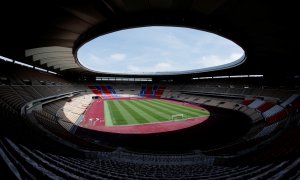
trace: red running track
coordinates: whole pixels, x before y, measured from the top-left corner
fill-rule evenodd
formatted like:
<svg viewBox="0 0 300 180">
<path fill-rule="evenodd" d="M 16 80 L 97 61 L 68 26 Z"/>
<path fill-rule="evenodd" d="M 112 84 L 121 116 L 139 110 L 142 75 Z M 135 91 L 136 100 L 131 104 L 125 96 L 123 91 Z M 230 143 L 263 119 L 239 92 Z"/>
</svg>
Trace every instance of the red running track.
<svg viewBox="0 0 300 180">
<path fill-rule="evenodd" d="M 134 125 L 118 126 L 106 127 L 104 117 L 104 101 L 95 100 L 90 106 L 86 112 L 85 116 L 83 120 L 80 124 L 81 127 L 90 129 L 98 131 L 115 133 L 124 134 L 147 134 L 167 132 L 174 131 L 182 129 L 191 127 L 201 123 L 209 118 L 207 117 L 202 117 L 186 120 L 174 122 L 166 122 L 151 124 Z M 169 100 L 163 100 L 170 102 L 198 109 L 205 110 L 204 108 L 194 105 L 186 103 Z M 143 100 L 147 100 L 146 98 L 140 99 L 142 98 L 124 98 L 117 100 L 139 99 Z"/>
</svg>

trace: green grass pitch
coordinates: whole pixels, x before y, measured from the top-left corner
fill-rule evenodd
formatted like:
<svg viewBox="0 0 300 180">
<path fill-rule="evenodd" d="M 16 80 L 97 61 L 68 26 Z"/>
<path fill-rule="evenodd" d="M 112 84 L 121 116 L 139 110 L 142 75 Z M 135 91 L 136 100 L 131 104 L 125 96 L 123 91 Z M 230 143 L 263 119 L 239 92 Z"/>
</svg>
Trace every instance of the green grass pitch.
<svg viewBox="0 0 300 180">
<path fill-rule="evenodd" d="M 164 122 L 173 121 L 178 121 L 205 116 L 209 116 L 209 112 L 202 110 L 173 103 L 165 101 L 159 100 L 114 100 L 110 101 L 104 101 L 105 126 L 135 125 L 142 124 L 148 124 Z M 172 119 L 172 115 L 176 115 L 177 114 L 183 114 L 183 117 L 179 117 Z"/>
</svg>

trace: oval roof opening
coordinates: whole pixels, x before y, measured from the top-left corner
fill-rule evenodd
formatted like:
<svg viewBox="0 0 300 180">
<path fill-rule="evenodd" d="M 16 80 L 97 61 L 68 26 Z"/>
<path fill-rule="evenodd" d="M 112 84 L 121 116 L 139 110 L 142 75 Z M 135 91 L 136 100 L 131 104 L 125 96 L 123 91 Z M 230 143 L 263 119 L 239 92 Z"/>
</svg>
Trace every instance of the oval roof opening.
<svg viewBox="0 0 300 180">
<path fill-rule="evenodd" d="M 243 49 L 232 41 L 218 35 L 204 31 L 188 28 L 181 27 L 157 26 L 150 26 L 144 27 L 121 30 L 100 36 L 88 42 L 78 49 L 77 53 L 78 61 L 82 66 L 90 70 L 102 73 L 121 74 L 155 74 L 159 75 L 168 74 L 185 74 L 210 71 L 229 68 L 241 64 L 245 59 L 245 54 Z"/>
</svg>

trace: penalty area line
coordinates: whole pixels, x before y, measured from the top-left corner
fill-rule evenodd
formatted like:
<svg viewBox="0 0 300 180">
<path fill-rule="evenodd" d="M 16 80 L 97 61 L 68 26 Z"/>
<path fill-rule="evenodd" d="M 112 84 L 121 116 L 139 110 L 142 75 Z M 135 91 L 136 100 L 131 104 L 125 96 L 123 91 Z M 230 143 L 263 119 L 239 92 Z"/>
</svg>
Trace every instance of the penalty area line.
<svg viewBox="0 0 300 180">
<path fill-rule="evenodd" d="M 113 126 L 117 126 L 115 127 L 119 126 L 123 126 L 121 127 L 126 126 L 132 126 L 141 125 L 156 124 L 162 123 L 173 122 L 178 122 L 188 120 L 199 118 L 206 117 L 209 115 L 204 115 L 202 116 L 201 116 L 189 118 L 177 120 L 170 120 L 158 122 L 154 122 L 142 123 L 137 123 L 122 125 L 111 125 Z"/>
</svg>

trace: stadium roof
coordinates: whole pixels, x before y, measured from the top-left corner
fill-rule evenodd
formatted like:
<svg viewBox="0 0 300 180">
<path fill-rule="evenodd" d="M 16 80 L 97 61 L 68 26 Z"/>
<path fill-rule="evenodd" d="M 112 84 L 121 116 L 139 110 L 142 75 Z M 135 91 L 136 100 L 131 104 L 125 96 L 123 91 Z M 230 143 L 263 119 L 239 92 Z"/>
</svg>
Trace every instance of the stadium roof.
<svg viewBox="0 0 300 180">
<path fill-rule="evenodd" d="M 246 62 L 239 66 L 226 70 L 202 73 L 203 75 L 212 74 L 216 75 L 227 74 L 279 74 L 295 75 L 300 73 L 297 65 L 298 53 L 297 37 L 299 32 L 294 23 L 298 22 L 299 11 L 293 10 L 296 6 L 292 2 L 281 1 L 241 0 L 108 0 L 87 0 L 73 1 L 63 0 L 23 1 L 10 0 L 3 3 L 0 13 L 1 29 L 0 37 L 1 41 L 0 50 L 0 55 L 50 70 L 64 74 L 77 73 L 87 75 L 102 75 L 83 68 L 77 62 L 75 55 L 78 48 L 86 42 L 100 35 L 126 28 L 154 25 L 183 26 L 209 31 L 225 37 L 235 42 L 245 50 L 247 58 Z"/>
</svg>

